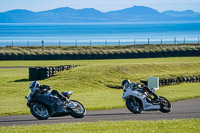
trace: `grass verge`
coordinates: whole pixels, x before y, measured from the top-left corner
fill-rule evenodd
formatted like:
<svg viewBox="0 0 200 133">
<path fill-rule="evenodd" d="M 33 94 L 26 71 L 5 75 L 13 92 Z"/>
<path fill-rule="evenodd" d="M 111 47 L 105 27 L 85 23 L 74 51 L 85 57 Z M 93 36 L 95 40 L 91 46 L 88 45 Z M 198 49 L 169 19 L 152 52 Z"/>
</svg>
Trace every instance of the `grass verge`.
<svg viewBox="0 0 200 133">
<path fill-rule="evenodd" d="M 145 44 L 147 45 L 128 45 L 104 46 L 58 46 L 47 46 L 43 47 L 33 46 L 27 46 L 7 47 L 0 47 L 0 55 L 14 55 L 12 56 L 21 55 L 40 55 L 44 54 L 48 55 L 71 54 L 71 55 L 80 54 L 84 55 L 85 54 L 107 54 L 112 53 L 110 54 L 119 53 L 134 53 L 143 52 L 141 53 L 148 52 L 158 52 L 175 51 L 180 52 L 178 51 L 195 50 L 199 50 L 200 45 L 198 44 L 153 44 L 149 45 Z"/>
<path fill-rule="evenodd" d="M 149 64 L 156 63 L 154 64 L 172 63 L 195 63 L 200 62 L 200 57 L 175 57 L 173 58 L 153 58 L 135 59 L 117 59 L 99 60 L 50 60 L 32 61 L 25 61 L 27 60 L 19 61 L 0 61 L 0 67 L 4 67 L 21 66 L 50 66 L 67 65 L 88 65 L 101 64 L 99 65 L 105 64 L 109 65 L 110 64 Z"/>
<path fill-rule="evenodd" d="M 113 60 L 88 61 L 83 61 L 80 63 L 85 63 L 89 65 L 80 67 L 58 73 L 53 77 L 45 80 L 39 81 L 42 84 L 47 84 L 52 86 L 52 89 L 56 89 L 60 91 L 73 90 L 74 94 L 72 95 L 71 99 L 75 99 L 81 102 L 85 106 L 87 110 L 110 109 L 126 107 L 121 97 L 122 90 L 113 89 L 108 87 L 109 85 L 114 86 L 120 86 L 122 80 L 128 78 L 132 81 L 137 82 L 141 80 L 146 80 L 148 76 L 169 77 L 183 76 L 190 75 L 188 76 L 200 74 L 200 62 L 198 61 L 199 57 L 188 58 L 173 58 L 151 59 Z M 30 81 L 28 81 L 28 69 L 0 69 L 0 89 L 1 93 L 0 98 L 0 115 L 7 115 L 28 114 L 30 113 L 29 108 L 26 107 L 26 100 L 24 97 L 28 92 L 28 88 Z M 200 97 L 200 88 L 199 90 L 200 83 L 183 83 L 185 84 L 161 87 L 158 94 L 165 97 L 171 101 L 175 101 L 185 99 Z M 42 63 L 44 62 L 31 61 L 32 64 Z M 155 60 L 156 63 L 150 63 Z M 49 61 L 48 64 L 50 63 L 54 61 Z M 90 62 L 91 64 L 87 63 Z"/>
<path fill-rule="evenodd" d="M 144 133 L 159 133 L 157 132 L 166 133 L 199 133 L 200 129 L 199 122 L 200 124 L 200 119 L 185 119 L 181 120 L 168 120 L 148 121 L 108 121 L 92 122 L 80 123 L 60 124 L 45 125 L 25 126 L 20 126 L 4 127 L 0 127 L 0 132 L 5 133 L 11 133 L 9 132 L 16 133 L 22 133 L 20 132 L 27 133 L 34 133 L 36 132 L 41 133 L 39 132 L 46 133 L 53 133 L 55 132 L 64 133 L 68 132 L 73 133 L 81 132 L 82 133 L 90 132 L 95 133 L 99 133 L 103 132 L 110 133 L 114 132 L 117 133 L 123 133 L 132 132 L 139 133 L 137 132 Z"/>
</svg>

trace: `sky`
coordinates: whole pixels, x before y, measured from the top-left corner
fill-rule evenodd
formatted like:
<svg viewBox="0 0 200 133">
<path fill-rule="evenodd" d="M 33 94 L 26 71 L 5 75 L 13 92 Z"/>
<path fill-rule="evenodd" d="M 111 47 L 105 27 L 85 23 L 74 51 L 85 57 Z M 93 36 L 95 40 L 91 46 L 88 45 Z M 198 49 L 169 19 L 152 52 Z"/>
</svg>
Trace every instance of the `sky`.
<svg viewBox="0 0 200 133">
<path fill-rule="evenodd" d="M 161 12 L 168 10 L 182 11 L 185 10 L 192 10 L 196 12 L 200 12 L 200 0 L 0 0 L 0 12 L 4 12 L 9 10 L 18 9 L 24 9 L 36 12 L 41 11 L 43 11 L 57 8 L 62 7 L 70 7 L 75 9 L 90 8 L 94 8 L 100 11 L 105 12 L 111 11 L 118 10 L 135 6 L 145 6 L 150 7 L 157 10 Z"/>
</svg>

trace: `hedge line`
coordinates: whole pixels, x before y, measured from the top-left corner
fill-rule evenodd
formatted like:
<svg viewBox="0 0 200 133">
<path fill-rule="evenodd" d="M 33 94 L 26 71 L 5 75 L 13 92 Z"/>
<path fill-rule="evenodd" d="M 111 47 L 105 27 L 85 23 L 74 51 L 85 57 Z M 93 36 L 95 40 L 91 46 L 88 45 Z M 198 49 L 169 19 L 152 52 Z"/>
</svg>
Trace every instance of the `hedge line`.
<svg viewBox="0 0 200 133">
<path fill-rule="evenodd" d="M 24 54 L 17 54 L 19 55 L 11 54 L 0 54 L 0 60 L 70 60 L 89 59 L 111 59 L 130 58 L 144 58 L 163 57 L 174 57 L 193 56 L 200 56 L 200 48 L 198 49 L 192 49 L 182 50 L 164 51 L 152 51 L 148 52 L 144 51 L 138 52 L 118 52 L 99 54 L 98 53 L 94 54 L 80 54 L 82 53 L 76 54 L 50 54 L 52 53 L 46 54 L 33 55 L 29 54 L 30 55 Z"/>
<path fill-rule="evenodd" d="M 39 80 L 43 80 L 47 78 L 49 78 L 53 76 L 54 76 L 55 73 L 62 71 L 67 70 L 74 67 L 77 67 L 77 65 L 62 65 L 62 66 L 46 67 L 29 67 L 29 81 Z"/>
</svg>

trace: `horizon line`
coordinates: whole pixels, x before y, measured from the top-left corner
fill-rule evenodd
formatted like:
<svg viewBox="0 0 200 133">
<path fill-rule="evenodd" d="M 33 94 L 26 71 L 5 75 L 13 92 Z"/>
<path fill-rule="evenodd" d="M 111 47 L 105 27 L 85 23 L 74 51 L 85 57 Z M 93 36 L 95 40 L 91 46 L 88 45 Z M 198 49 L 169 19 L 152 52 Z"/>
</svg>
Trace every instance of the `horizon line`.
<svg viewBox="0 0 200 133">
<path fill-rule="evenodd" d="M 181 10 L 175 10 L 169 9 L 171 10 L 160 11 L 154 8 L 146 6 L 139 6 L 135 5 L 130 7 L 120 9 L 118 10 L 113 10 L 104 12 L 104 11 L 99 10 L 95 8 L 79 8 L 79 9 L 66 6 L 67 7 L 61 7 L 50 9 L 37 11 L 33 11 L 28 9 L 16 9 L 18 8 L 14 9 L 13 9 L 5 11 L 2 12 L 2 10 L 0 13 L 3 13 L 15 10 L 24 10 L 34 12 L 34 13 L 48 11 L 55 10 L 61 8 L 68 8 L 76 10 L 91 9 L 93 9 L 103 13 L 106 13 L 114 11 L 118 11 L 131 8 L 136 7 L 143 7 L 150 8 L 159 12 L 160 13 L 162 13 L 168 11 L 174 11 L 178 12 L 191 11 L 198 13 L 200 13 L 200 12 L 197 12 L 191 9 Z"/>
</svg>

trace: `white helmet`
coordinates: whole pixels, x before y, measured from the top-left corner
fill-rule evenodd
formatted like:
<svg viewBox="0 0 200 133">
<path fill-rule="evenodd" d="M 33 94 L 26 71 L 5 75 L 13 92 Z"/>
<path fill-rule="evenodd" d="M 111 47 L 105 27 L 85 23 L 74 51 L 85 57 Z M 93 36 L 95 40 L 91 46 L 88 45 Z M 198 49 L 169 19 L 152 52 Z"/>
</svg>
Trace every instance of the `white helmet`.
<svg viewBox="0 0 200 133">
<path fill-rule="evenodd" d="M 29 84 L 29 88 L 33 91 L 38 88 L 40 87 L 40 85 L 38 81 L 34 81 Z"/>
</svg>

